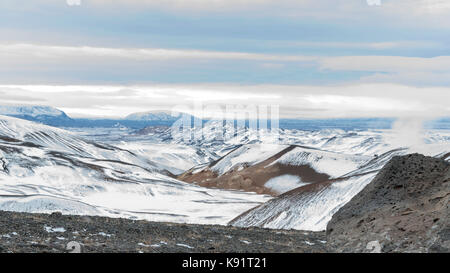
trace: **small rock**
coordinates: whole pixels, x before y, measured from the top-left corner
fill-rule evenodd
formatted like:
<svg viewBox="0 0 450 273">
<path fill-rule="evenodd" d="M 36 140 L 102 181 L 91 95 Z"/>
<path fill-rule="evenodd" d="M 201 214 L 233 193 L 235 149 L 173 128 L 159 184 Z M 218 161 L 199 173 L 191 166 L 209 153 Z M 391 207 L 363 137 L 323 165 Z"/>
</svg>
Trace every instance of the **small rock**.
<svg viewBox="0 0 450 273">
<path fill-rule="evenodd" d="M 62 212 L 58 212 L 60 211 L 51 213 L 50 217 L 51 216 L 53 218 L 60 218 L 62 216 Z"/>
</svg>

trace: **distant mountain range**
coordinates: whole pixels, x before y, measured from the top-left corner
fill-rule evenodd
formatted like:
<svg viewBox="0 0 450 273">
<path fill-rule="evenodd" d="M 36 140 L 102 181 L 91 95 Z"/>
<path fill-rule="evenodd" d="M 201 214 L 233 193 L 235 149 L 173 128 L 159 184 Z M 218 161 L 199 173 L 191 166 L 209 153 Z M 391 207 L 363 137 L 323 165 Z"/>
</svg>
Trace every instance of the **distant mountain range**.
<svg viewBox="0 0 450 273">
<path fill-rule="evenodd" d="M 4 115 L 18 118 L 43 123 L 45 124 L 59 122 L 67 122 L 71 120 L 64 112 L 55 108 L 47 106 L 0 106 L 0 115 Z"/>
<path fill-rule="evenodd" d="M 165 149 L 156 144 L 143 147 L 138 143 L 128 142 L 125 148 L 81 137 L 77 134 L 66 130 L 6 116 L 0 116 L 0 210 L 41 213 L 59 212 L 72 215 L 95 215 L 156 221 L 207 224 L 224 224 L 232 219 L 239 212 L 245 211 L 270 199 L 266 196 L 234 191 L 226 191 L 218 189 L 207 189 L 175 180 L 165 166 L 179 168 L 185 164 L 183 159 L 196 151 L 186 148 L 182 151 L 174 146 L 164 145 Z M 192 159 L 201 159 L 201 155 L 194 155 Z M 139 149 L 127 150 L 136 145 Z"/>
<path fill-rule="evenodd" d="M 152 111 L 148 112 L 134 113 L 125 117 L 125 120 L 146 121 L 169 121 L 173 122 L 179 119 L 181 115 L 173 115 L 169 112 L 165 111 Z"/>
<path fill-rule="evenodd" d="M 104 118 L 100 119 L 92 118 L 72 118 L 62 111 L 53 107 L 45 106 L 0 106 L 0 115 L 4 115 L 41 123 L 47 125 L 58 127 L 100 127 L 109 128 L 122 126 L 135 129 L 139 129 L 150 126 L 170 126 L 181 117 L 179 116 L 172 116 L 168 111 L 159 111 L 139 113 L 132 114 L 122 119 L 112 119 Z"/>
<path fill-rule="evenodd" d="M 140 129 L 151 126 L 170 126 L 182 116 L 174 116 L 168 111 L 154 111 L 134 113 L 120 119 L 100 118 L 72 118 L 62 111 L 53 107 L 47 106 L 4 106 L 0 105 L 0 115 L 9 116 L 41 123 L 47 125 L 58 127 L 89 127 L 93 128 L 98 127 L 104 128 L 125 127 L 133 129 Z M 339 119 L 280 119 L 279 124 L 280 128 L 287 129 L 312 130 L 330 129 L 331 128 L 347 130 L 352 130 L 359 129 L 363 130 L 372 129 L 389 129 L 396 118 L 341 118 Z M 450 117 L 430 121 L 425 124 L 425 128 L 442 129 L 450 129 Z M 204 118 L 203 123 L 209 121 Z"/>
</svg>

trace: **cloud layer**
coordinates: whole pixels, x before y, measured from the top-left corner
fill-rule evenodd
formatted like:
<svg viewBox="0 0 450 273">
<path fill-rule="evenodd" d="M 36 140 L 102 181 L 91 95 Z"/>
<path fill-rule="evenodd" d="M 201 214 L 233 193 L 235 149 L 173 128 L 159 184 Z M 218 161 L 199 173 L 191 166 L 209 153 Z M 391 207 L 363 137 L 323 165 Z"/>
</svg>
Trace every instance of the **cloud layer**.
<svg viewBox="0 0 450 273">
<path fill-rule="evenodd" d="M 425 116 L 448 115 L 450 76 L 450 15 L 450 4 L 441 0 L 412 0 L 380 1 L 380 5 L 372 5 L 364 0 L 96 0 L 81 0 L 80 5 L 68 5 L 66 0 L 2 0 L 0 4 L 0 95 L 2 104 L 44 104 L 62 108 L 70 114 L 102 116 L 124 116 L 133 112 L 170 108 L 176 104 L 190 105 L 194 103 L 215 104 L 280 104 L 283 116 L 290 117 L 404 116 Z"/>
<path fill-rule="evenodd" d="M 2 98 L 2 104 L 42 104 L 55 106 L 74 116 L 83 116 L 87 115 L 96 116 L 123 117 L 131 113 L 155 110 L 169 110 L 178 105 L 184 106 L 194 111 L 195 106 L 200 104 L 204 107 L 219 106 L 223 108 L 227 105 L 280 105 L 280 115 L 285 118 L 319 118 L 342 117 L 434 117 L 450 115 L 450 88 L 420 88 L 389 84 L 370 84 L 327 86 L 301 86 L 265 85 L 222 85 L 216 84 L 184 85 L 118 86 L 36 86 L 6 85 L 0 86 L 0 94 Z"/>
<path fill-rule="evenodd" d="M 419 57 L 387 56 L 320 56 L 290 55 L 237 52 L 148 48 L 114 48 L 79 46 L 60 46 L 25 44 L 0 44 L 0 71 L 4 72 L 0 78 L 5 84 L 12 76 L 16 83 L 29 83 L 30 73 L 43 72 L 39 75 L 43 82 L 51 83 L 63 71 L 71 72 L 64 76 L 65 81 L 83 83 L 85 75 L 103 74 L 109 83 L 122 83 L 124 77 L 116 77 L 118 72 L 142 75 L 141 84 L 147 78 L 149 82 L 159 81 L 152 78 L 152 74 L 165 73 L 166 78 L 173 76 L 175 82 L 180 71 L 185 73 L 184 77 L 191 76 L 193 81 L 204 72 L 215 73 L 219 80 L 230 81 L 235 75 L 232 70 L 223 75 L 223 69 L 235 69 L 237 74 L 244 68 L 259 74 L 270 73 L 278 75 L 284 75 L 284 79 L 278 79 L 278 83 L 297 83 L 302 73 L 330 74 L 335 73 L 347 73 L 353 82 L 384 82 L 408 84 L 420 75 L 421 85 L 445 85 L 447 77 L 442 77 L 450 72 L 450 56 L 442 56 L 429 58 Z M 95 78 L 86 80 L 97 84 Z M 316 82 L 324 81 L 319 76 Z M 328 83 L 333 83 L 332 75 Z M 205 80 L 200 76 L 200 82 Z M 334 83 L 339 82 L 339 76 Z"/>
</svg>

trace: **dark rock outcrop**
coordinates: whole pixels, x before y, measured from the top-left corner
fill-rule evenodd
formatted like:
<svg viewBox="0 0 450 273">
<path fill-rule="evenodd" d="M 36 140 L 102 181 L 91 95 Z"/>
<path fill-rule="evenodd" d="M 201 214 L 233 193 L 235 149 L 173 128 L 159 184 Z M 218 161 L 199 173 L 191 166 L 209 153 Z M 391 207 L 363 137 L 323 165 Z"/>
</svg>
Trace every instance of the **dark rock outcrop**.
<svg viewBox="0 0 450 273">
<path fill-rule="evenodd" d="M 327 237 L 329 250 L 335 252 L 450 252 L 449 200 L 450 196 L 450 164 L 442 159 L 428 157 L 418 154 L 413 154 L 404 156 L 394 157 L 377 175 L 374 180 L 333 216 L 327 227 Z"/>
</svg>

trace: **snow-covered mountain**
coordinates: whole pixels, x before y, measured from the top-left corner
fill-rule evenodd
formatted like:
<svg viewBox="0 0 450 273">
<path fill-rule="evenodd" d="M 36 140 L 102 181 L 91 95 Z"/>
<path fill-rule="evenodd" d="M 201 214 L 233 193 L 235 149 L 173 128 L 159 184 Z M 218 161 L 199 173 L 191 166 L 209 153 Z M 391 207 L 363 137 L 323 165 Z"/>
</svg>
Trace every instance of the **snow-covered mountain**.
<svg viewBox="0 0 450 273">
<path fill-rule="evenodd" d="M 207 189 L 185 183 L 172 178 L 169 173 L 143 154 L 139 154 L 111 145 L 88 140 L 68 131 L 10 117 L 0 116 L 0 210 L 6 210 L 32 212 L 46 212 L 61 211 L 67 214 L 96 215 L 163 221 L 212 224 L 224 224 L 240 213 L 271 198 L 265 196 L 248 193 L 215 189 Z"/>
<path fill-rule="evenodd" d="M 72 120 L 62 111 L 53 107 L 45 106 L 16 106 L 0 105 L 0 115 L 4 115 L 18 118 L 27 120 L 34 121 L 46 124 L 47 123 L 59 123 L 57 122 L 63 123 Z"/>
<path fill-rule="evenodd" d="M 394 156 L 417 152 L 431 156 L 449 158 L 450 144 L 450 131 L 428 130 L 423 136 L 423 143 L 413 146 L 391 141 L 397 133 L 392 130 L 345 131 L 338 129 L 331 129 L 308 131 L 280 129 L 278 133 L 280 139 L 275 143 L 267 142 L 265 138 L 257 138 L 258 133 L 247 128 L 242 134 L 226 139 L 214 135 L 204 138 L 204 142 L 189 142 L 189 144 L 205 147 L 213 146 L 218 154 L 222 154 L 221 158 L 208 164 L 197 166 L 178 177 L 184 181 L 212 188 L 238 189 L 276 195 L 283 194 L 245 213 L 233 220 L 230 224 L 243 227 L 256 226 L 267 228 L 276 228 L 318 230 L 323 230 L 333 214 L 369 183 L 380 169 Z"/>
<path fill-rule="evenodd" d="M 172 116 L 171 113 L 162 111 L 158 112 L 135 113 L 123 118 L 72 118 L 62 111 L 53 107 L 36 105 L 20 106 L 0 105 L 0 115 L 4 115 L 23 119 L 61 128 L 117 128 L 115 127 L 132 128 L 135 130 L 141 129 L 147 126 L 152 126 L 159 125 L 170 126 L 181 117 Z"/>
<path fill-rule="evenodd" d="M 172 115 L 172 113 L 167 111 L 148 111 L 150 112 L 146 112 L 134 113 L 129 115 L 124 118 L 126 120 L 132 120 L 151 121 L 175 121 L 179 119 L 180 118 L 180 114 L 176 115 Z"/>
<path fill-rule="evenodd" d="M 373 177 L 393 156 L 414 152 L 449 158 L 450 131 L 429 130 L 424 133 L 424 143 L 415 147 L 404 147 L 388 142 L 396 134 L 391 130 L 354 130 L 328 129 L 312 131 L 278 129 L 276 140 L 269 134 L 247 128 L 238 128 L 233 136 L 224 134 L 225 129 L 212 122 L 206 123 L 203 129 L 203 138 L 187 140 L 182 137 L 187 132 L 180 132 L 181 139 L 167 126 L 148 128 L 140 133 L 124 127 L 78 129 L 72 132 L 10 117 L 0 116 L 0 209 L 17 211 L 38 212 L 61 211 L 68 214 L 83 214 L 163 221 L 210 224 L 225 224 L 234 219 L 231 223 L 238 226 L 257 226 L 275 228 L 322 230 L 333 214 L 371 181 Z M 188 133 L 194 135 L 198 133 L 199 128 L 191 128 Z M 272 194 L 275 198 L 263 194 Z"/>
</svg>

